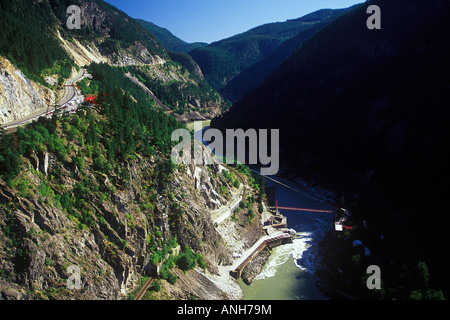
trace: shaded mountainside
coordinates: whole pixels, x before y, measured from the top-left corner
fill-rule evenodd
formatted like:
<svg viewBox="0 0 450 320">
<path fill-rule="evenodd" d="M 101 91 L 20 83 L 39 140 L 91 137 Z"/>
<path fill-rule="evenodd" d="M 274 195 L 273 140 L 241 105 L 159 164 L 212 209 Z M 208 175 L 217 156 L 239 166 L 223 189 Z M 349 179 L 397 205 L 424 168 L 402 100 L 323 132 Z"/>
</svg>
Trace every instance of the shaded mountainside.
<svg viewBox="0 0 450 320">
<path fill-rule="evenodd" d="M 260 26 L 243 33 L 211 44 L 205 47 L 201 47 L 188 52 L 199 65 L 207 79 L 215 89 L 220 89 L 240 73 L 256 62 L 270 54 L 283 42 L 314 26 L 334 14 L 334 10 L 320 10 L 298 19 L 288 20 L 284 22 L 271 23 Z"/>
<path fill-rule="evenodd" d="M 389 244 L 382 250 L 384 262 L 424 259 L 430 266 L 436 286 L 449 289 L 449 278 L 441 262 L 442 256 L 449 250 L 446 235 L 446 200 L 450 158 L 447 146 L 450 140 L 447 124 L 449 117 L 449 50 L 443 41 L 450 35 L 450 30 L 447 21 L 450 13 L 448 1 L 380 1 L 370 1 L 347 13 L 309 39 L 258 88 L 236 103 L 230 111 L 211 124 L 221 128 L 280 128 L 281 159 L 287 169 L 316 183 L 328 184 L 344 192 L 350 202 L 356 202 L 360 219 L 367 219 L 372 239 L 378 239 L 382 234 Z M 371 4 L 377 4 L 382 10 L 382 30 L 370 30 L 366 27 L 367 7 Z"/>
<path fill-rule="evenodd" d="M 353 7 L 346 9 L 325 9 L 319 10 L 300 19 L 304 22 L 314 21 L 314 24 L 304 30 L 300 31 L 297 35 L 283 42 L 269 54 L 240 73 L 223 87 L 220 92 L 224 97 L 234 102 L 238 101 L 247 93 L 263 84 L 266 78 L 300 46 L 304 42 L 324 27 L 331 23 L 341 15 Z"/>
</svg>

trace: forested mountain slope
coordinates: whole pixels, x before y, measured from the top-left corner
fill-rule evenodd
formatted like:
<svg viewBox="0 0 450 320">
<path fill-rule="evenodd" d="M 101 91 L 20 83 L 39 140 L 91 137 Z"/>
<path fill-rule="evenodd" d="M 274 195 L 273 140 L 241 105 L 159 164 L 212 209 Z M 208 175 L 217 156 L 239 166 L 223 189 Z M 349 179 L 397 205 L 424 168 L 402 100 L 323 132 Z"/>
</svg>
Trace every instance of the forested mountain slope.
<svg viewBox="0 0 450 320">
<path fill-rule="evenodd" d="M 188 52 L 199 47 L 207 46 L 209 44 L 200 42 L 194 43 L 188 43 L 180 39 L 174 35 L 168 30 L 164 28 L 158 26 L 151 22 L 146 21 L 141 19 L 136 19 L 137 22 L 141 24 L 144 28 L 154 35 L 163 46 L 166 50 L 170 51 L 187 53 Z"/>
<path fill-rule="evenodd" d="M 70 76 L 73 67 L 88 65 L 93 62 L 99 63 L 106 62 L 111 65 L 122 67 L 133 66 L 152 79 L 165 95 L 157 98 L 163 101 L 176 116 L 185 119 L 202 119 L 216 115 L 221 112 L 223 100 L 202 78 L 201 73 L 186 61 L 187 68 L 171 59 L 165 48 L 146 30 L 138 23 L 123 12 L 100 0 L 84 1 L 53 0 L 47 1 L 24 0 L 19 2 L 6 0 L 1 3 L 1 26 L 4 31 L 0 37 L 0 54 L 19 67 L 27 77 L 48 87 L 52 87 L 46 80 L 49 76 L 58 80 L 59 85 Z M 65 12 L 70 5 L 78 5 L 81 10 L 81 29 L 69 30 L 66 24 L 69 15 Z M 174 98 L 181 94 L 183 99 Z M 52 86 L 53 90 L 59 89 Z"/>
<path fill-rule="evenodd" d="M 209 211 L 226 201 L 226 195 L 218 193 L 221 188 L 232 190 L 231 183 L 221 174 L 203 166 L 175 167 L 171 161 L 171 135 L 174 129 L 182 127 L 175 119 L 154 108 L 141 88 L 128 80 L 119 69 L 103 64 L 94 64 L 88 68 L 94 79 L 92 85 L 100 88 L 98 105 L 94 108 L 86 108 L 74 115 L 54 116 L 50 119 L 42 119 L 12 133 L 0 132 L 0 292 L 2 299 L 123 299 L 137 287 L 141 278 L 150 273 L 149 268 L 159 263 L 180 244 L 183 250 L 164 265 L 157 281 L 174 285 L 179 278 L 173 274 L 175 266 L 187 272 L 198 266 L 216 272 L 219 261 L 229 261 L 230 253 L 221 240 L 211 220 Z M 190 293 L 205 298 L 228 298 L 227 294 L 212 285 L 209 289 Z M 75 265 L 80 272 L 80 288 L 72 289 L 66 285 Z M 200 185 L 208 185 L 208 191 L 200 191 Z M 198 187 L 192 186 L 193 179 L 197 179 Z M 197 278 L 202 276 L 193 271 Z M 188 276 L 182 282 L 190 281 Z"/>
<path fill-rule="evenodd" d="M 214 88 L 220 89 L 240 73 L 256 62 L 270 54 L 283 42 L 314 26 L 318 23 L 337 13 L 332 10 L 320 10 L 300 18 L 283 22 L 271 23 L 256 27 L 248 31 L 220 41 L 212 43 L 208 46 L 195 49 L 189 52 L 189 53 L 199 65 L 203 72 L 206 78 Z"/>
<path fill-rule="evenodd" d="M 18 78 L 24 83 L 17 95 L 25 95 L 24 85 L 35 88 L 37 83 L 54 93 L 64 92 L 64 83 L 76 69 L 84 67 L 91 76 L 79 81 L 81 94 L 96 94 L 95 104 L 82 103 L 75 112 L 56 112 L 50 117 L 41 117 L 29 125 L 6 129 L 0 128 L 0 299 L 124 299 L 139 287 L 142 277 L 148 275 L 154 266 L 160 266 L 157 282 L 165 299 L 227 299 L 237 297 L 214 283 L 202 272 L 208 270 L 211 277 L 218 274 L 218 265 L 231 264 L 235 248 L 228 246 L 220 236 L 211 218 L 210 212 L 229 201 L 237 178 L 215 166 L 175 166 L 171 160 L 172 131 L 185 126 L 172 115 L 202 117 L 213 109 L 220 112 L 222 99 L 203 79 L 171 59 L 166 51 L 152 35 L 124 13 L 100 0 L 84 1 L 51 0 L 47 1 L 5 1 L 0 2 L 0 26 L 4 29 L 0 35 L 1 75 L 0 91 L 4 100 L 17 109 L 24 106 L 13 104 L 3 90 Z M 247 208 L 240 212 L 244 245 L 251 245 L 260 230 L 259 217 L 251 221 L 248 215 L 249 209 L 257 212 L 260 205 L 254 199 L 261 199 L 259 185 L 249 176 L 253 192 L 248 191 Z M 81 30 L 69 30 L 66 25 L 68 5 L 78 5 L 81 9 Z M 72 289 L 67 282 L 73 274 L 74 268 L 80 272 L 80 287 Z M 170 110 L 161 109 L 142 86 L 147 86 Z M 54 85 L 47 82 L 48 78 L 55 80 Z M 133 74 L 138 82 L 129 80 Z"/>
</svg>

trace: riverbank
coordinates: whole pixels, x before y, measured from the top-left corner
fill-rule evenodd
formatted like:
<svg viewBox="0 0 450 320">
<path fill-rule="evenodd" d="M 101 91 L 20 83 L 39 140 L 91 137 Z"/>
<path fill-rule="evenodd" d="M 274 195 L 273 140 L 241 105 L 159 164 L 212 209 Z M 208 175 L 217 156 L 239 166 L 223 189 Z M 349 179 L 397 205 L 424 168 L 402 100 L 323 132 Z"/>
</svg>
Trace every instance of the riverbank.
<svg viewBox="0 0 450 320">
<path fill-rule="evenodd" d="M 241 276 L 243 282 L 247 285 L 251 285 L 251 284 L 254 280 L 261 272 L 264 266 L 270 258 L 271 252 L 269 249 L 266 248 L 260 252 L 244 269 Z"/>
<path fill-rule="evenodd" d="M 249 286 L 243 279 L 238 281 L 243 292 L 244 300 L 250 299 L 265 300 L 319 300 L 330 299 L 316 286 L 321 280 L 316 277 L 315 272 L 319 266 L 318 247 L 325 234 L 331 228 L 334 214 L 305 212 L 303 213 L 281 210 L 282 214 L 287 217 L 288 227 L 297 231 L 296 238 L 292 244 L 287 244 L 273 249 L 268 257 L 260 260 L 261 265 L 254 265 L 251 269 L 259 271 L 257 275 L 253 277 L 255 271 L 251 272 L 253 280 Z M 334 209 L 337 197 L 332 191 L 308 184 L 297 177 L 295 182 L 283 177 L 266 177 L 267 185 L 276 188 L 276 198 L 280 205 L 286 206 L 319 209 Z"/>
<path fill-rule="evenodd" d="M 271 250 L 264 250 L 247 265 L 243 271 L 242 276 L 237 282 L 229 274 L 230 266 L 219 266 L 219 275 L 208 275 L 213 282 L 233 299 L 251 299 L 264 300 L 268 299 L 281 300 L 321 300 L 329 298 L 316 285 L 323 282 L 315 276 L 315 271 L 318 266 L 317 254 L 319 243 L 330 228 L 335 215 L 323 213 L 298 213 L 285 211 L 280 213 L 288 217 L 288 227 L 297 230 L 296 238 L 293 243 L 280 246 Z M 276 187 L 276 197 L 282 205 L 320 209 L 334 209 L 335 195 L 329 190 L 311 186 L 297 178 L 296 183 L 281 177 L 272 178 L 267 176 L 267 185 Z M 244 223 L 237 223 L 248 218 L 244 215 L 238 216 L 235 221 L 230 217 L 215 226 L 225 243 L 231 248 L 234 262 L 238 261 L 245 251 L 265 233 L 262 228 L 264 214 L 258 220 L 259 225 L 255 225 L 250 229 L 243 228 Z"/>
</svg>

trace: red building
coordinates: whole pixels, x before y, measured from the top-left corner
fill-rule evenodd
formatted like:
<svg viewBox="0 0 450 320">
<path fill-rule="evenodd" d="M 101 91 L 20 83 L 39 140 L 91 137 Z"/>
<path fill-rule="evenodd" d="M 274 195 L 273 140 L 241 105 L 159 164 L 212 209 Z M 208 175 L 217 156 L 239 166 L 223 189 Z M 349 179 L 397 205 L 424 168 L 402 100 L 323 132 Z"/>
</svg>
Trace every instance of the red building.
<svg viewBox="0 0 450 320">
<path fill-rule="evenodd" d="M 86 95 L 85 97 L 85 101 L 88 102 L 95 104 L 96 104 L 96 101 L 95 101 L 97 97 L 97 95 Z"/>
</svg>

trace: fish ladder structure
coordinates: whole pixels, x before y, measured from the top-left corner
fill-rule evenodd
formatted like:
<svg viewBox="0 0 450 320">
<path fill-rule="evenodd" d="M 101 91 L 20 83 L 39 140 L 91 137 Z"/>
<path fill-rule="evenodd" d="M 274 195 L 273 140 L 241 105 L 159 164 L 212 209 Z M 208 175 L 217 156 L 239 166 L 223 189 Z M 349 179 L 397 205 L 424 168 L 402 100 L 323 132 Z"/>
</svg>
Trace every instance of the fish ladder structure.
<svg viewBox="0 0 450 320">
<path fill-rule="evenodd" d="M 264 239 L 257 245 L 255 249 L 251 250 L 242 262 L 242 258 L 238 263 L 238 265 L 231 270 L 230 274 L 233 278 L 238 279 L 240 278 L 244 269 L 252 259 L 256 257 L 263 249 L 267 247 L 270 249 L 286 243 L 292 243 L 292 235 L 288 233 L 284 233 L 276 235 Z"/>
<path fill-rule="evenodd" d="M 333 213 L 333 210 L 328 210 L 305 208 L 297 208 L 278 206 L 278 201 L 276 201 L 276 207 L 268 207 L 272 210 L 275 209 L 275 215 L 268 221 L 268 225 L 263 228 L 267 231 L 272 230 L 271 232 L 276 232 L 271 235 L 268 235 L 262 238 L 253 245 L 235 264 L 230 270 L 230 274 L 233 278 L 238 279 L 240 278 L 245 267 L 266 247 L 270 249 L 288 243 L 292 243 L 295 237 L 295 233 L 286 232 L 287 222 L 285 217 L 279 214 L 279 210 L 286 210 L 306 212 L 327 213 Z"/>
</svg>

